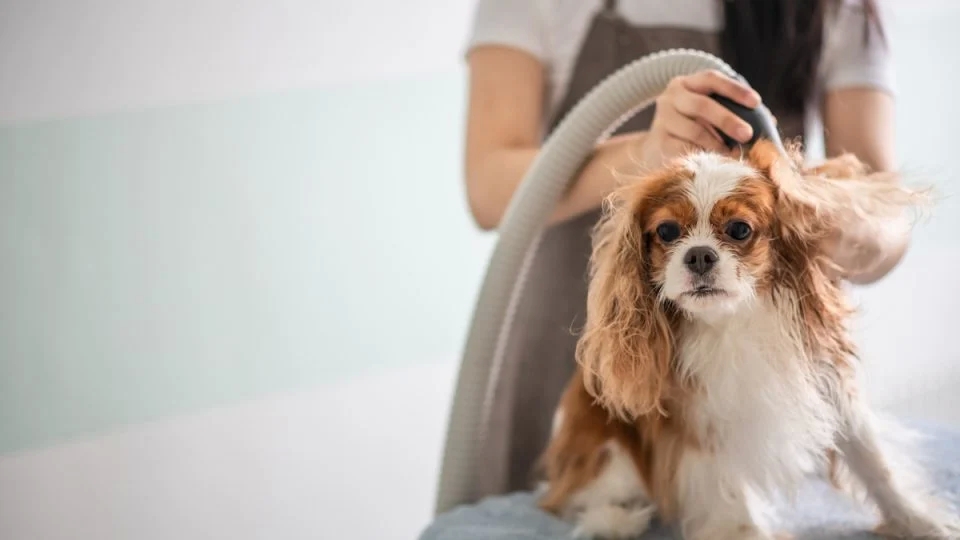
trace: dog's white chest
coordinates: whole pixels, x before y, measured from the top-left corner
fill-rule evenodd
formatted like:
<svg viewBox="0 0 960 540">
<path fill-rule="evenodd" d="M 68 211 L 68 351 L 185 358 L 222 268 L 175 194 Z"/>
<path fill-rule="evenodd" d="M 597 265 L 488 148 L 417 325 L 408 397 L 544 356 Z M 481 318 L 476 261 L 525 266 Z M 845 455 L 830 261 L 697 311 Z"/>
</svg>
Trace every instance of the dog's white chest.
<svg viewBox="0 0 960 540">
<path fill-rule="evenodd" d="M 761 489 L 791 485 L 810 472 L 832 444 L 837 424 L 837 414 L 821 385 L 824 378 L 815 375 L 795 338 L 796 334 L 774 309 L 758 309 L 757 313 L 722 326 L 691 325 L 680 351 L 681 368 L 697 382 L 698 394 L 690 418 L 706 448 L 717 455 L 718 461 L 734 475 L 744 478 Z"/>
</svg>

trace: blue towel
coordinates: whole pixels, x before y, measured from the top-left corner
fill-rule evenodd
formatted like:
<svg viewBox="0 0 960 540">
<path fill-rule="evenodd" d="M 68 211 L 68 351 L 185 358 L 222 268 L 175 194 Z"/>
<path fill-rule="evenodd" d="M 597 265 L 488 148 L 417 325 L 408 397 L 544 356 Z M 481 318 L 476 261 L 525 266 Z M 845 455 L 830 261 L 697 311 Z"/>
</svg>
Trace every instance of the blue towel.
<svg viewBox="0 0 960 540">
<path fill-rule="evenodd" d="M 572 526 L 537 509 L 533 493 L 515 493 L 508 495 L 488 498 L 474 505 L 462 506 L 438 517 L 422 533 L 420 540 L 558 540 L 571 538 Z M 876 524 L 875 518 L 823 481 L 812 480 L 803 489 L 795 506 L 782 508 L 777 516 L 782 524 L 781 532 L 792 532 L 797 540 L 864 540 L 881 538 L 868 531 Z M 960 433 L 942 428 L 924 426 L 918 428 L 927 438 L 924 448 L 925 464 L 945 499 L 960 508 Z M 672 540 L 680 537 L 667 528 L 654 524 L 641 540 Z"/>
</svg>

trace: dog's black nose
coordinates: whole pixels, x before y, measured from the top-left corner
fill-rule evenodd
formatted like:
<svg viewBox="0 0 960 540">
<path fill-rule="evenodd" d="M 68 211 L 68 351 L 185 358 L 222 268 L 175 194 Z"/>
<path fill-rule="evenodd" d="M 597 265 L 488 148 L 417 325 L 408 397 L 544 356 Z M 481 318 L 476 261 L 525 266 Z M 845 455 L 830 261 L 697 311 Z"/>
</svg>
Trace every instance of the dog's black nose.
<svg viewBox="0 0 960 540">
<path fill-rule="evenodd" d="M 703 275 L 710 271 L 718 260 L 719 256 L 715 250 L 706 246 L 697 246 L 689 249 L 684 256 L 684 263 L 689 270 L 695 274 L 699 275 Z"/>
</svg>

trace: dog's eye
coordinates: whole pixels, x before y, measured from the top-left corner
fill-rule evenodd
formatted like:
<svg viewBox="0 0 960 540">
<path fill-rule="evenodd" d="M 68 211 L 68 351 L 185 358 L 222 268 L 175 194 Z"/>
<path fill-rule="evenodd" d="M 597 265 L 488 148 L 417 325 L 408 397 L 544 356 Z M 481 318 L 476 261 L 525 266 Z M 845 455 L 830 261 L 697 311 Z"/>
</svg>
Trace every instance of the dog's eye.
<svg viewBox="0 0 960 540">
<path fill-rule="evenodd" d="M 731 221 L 726 228 L 726 234 L 733 239 L 739 241 L 746 240 L 753 233 L 750 225 L 742 221 Z"/>
<path fill-rule="evenodd" d="M 672 243 L 680 237 L 681 233 L 680 226 L 674 222 L 664 222 L 657 227 L 656 232 L 661 241 L 665 243 Z"/>
</svg>

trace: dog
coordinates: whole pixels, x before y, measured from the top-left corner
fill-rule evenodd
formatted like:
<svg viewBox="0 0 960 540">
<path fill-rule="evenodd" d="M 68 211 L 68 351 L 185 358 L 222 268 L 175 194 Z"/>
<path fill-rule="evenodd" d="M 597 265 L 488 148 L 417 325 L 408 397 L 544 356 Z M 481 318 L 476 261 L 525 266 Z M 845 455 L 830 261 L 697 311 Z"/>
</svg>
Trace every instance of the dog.
<svg viewBox="0 0 960 540">
<path fill-rule="evenodd" d="M 928 190 L 906 188 L 894 174 L 873 173 L 851 154 L 832 159 L 817 167 L 805 168 L 796 147 L 785 155 L 769 141 L 760 141 L 737 156 L 696 151 L 617 189 L 606 201 L 593 238 L 585 325 L 576 346 L 577 369 L 560 399 L 550 439 L 540 461 L 544 482 L 539 507 L 574 522 L 576 536 L 611 539 L 636 537 L 648 528 L 654 516 L 677 527 L 686 540 L 775 539 L 773 501 L 778 494 L 790 497 L 810 474 L 829 475 L 835 486 L 873 506 L 879 514 L 877 533 L 906 538 L 960 538 L 960 526 L 954 511 L 934 495 L 910 444 L 893 444 L 901 430 L 870 410 L 856 379 L 861 365 L 847 325 L 854 313 L 826 248 L 830 237 L 851 214 L 875 224 L 906 223 L 905 214 L 929 201 Z"/>
</svg>

